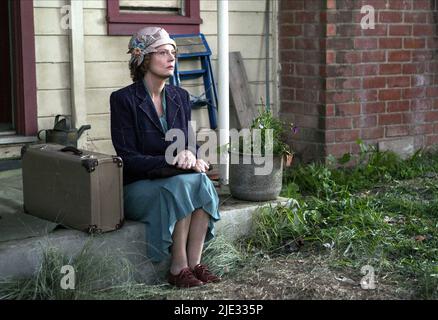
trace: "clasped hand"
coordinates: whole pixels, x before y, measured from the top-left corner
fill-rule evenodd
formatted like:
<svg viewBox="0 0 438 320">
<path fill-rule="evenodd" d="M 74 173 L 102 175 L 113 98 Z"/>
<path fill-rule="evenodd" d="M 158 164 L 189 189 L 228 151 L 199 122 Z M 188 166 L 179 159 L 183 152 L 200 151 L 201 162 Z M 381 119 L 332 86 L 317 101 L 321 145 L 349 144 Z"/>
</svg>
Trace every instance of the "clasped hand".
<svg viewBox="0 0 438 320">
<path fill-rule="evenodd" d="M 205 172 L 208 170 L 209 166 L 203 159 L 196 159 L 195 155 L 190 151 L 188 150 L 183 150 L 176 156 L 172 164 L 177 166 L 179 168 L 187 170 L 192 169 L 193 169 L 197 172 Z"/>
</svg>

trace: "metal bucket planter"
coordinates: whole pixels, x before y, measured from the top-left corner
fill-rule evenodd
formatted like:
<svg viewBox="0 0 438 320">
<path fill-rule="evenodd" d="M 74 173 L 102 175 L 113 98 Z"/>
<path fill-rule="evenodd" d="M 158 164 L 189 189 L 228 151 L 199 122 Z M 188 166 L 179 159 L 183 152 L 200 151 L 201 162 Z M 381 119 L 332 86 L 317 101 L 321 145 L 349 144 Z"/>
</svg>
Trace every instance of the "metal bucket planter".
<svg viewBox="0 0 438 320">
<path fill-rule="evenodd" d="M 257 164 L 262 162 L 257 160 L 262 158 L 257 156 L 250 156 L 251 162 L 250 164 L 243 164 L 243 154 L 238 154 L 239 158 L 239 164 L 230 164 L 229 169 L 229 186 L 231 195 L 235 198 L 250 201 L 266 201 L 276 199 L 280 194 L 282 187 L 283 165 L 283 157 L 279 156 L 275 156 L 271 159 L 267 158 L 266 161 L 272 161 L 272 171 L 266 175 L 255 175 L 255 168 L 259 168 L 262 169 L 267 163 Z M 234 153 L 230 153 L 230 161 L 233 154 Z"/>
</svg>

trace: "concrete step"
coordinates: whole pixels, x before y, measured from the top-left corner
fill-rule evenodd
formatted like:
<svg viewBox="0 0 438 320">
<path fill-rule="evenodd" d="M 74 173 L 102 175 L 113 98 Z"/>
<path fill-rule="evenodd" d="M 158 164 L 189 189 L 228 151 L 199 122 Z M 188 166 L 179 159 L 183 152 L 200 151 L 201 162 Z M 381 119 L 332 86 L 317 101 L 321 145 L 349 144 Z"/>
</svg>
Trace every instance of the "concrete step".
<svg viewBox="0 0 438 320">
<path fill-rule="evenodd" d="M 0 159 L 20 159 L 21 155 L 21 149 L 25 144 L 26 143 L 22 143 L 18 144 L 0 144 Z"/>
<path fill-rule="evenodd" d="M 131 221 L 127 221 L 120 230 L 92 236 L 80 231 L 67 229 L 57 229 L 47 234 L 24 239 L 0 242 L 0 278 L 30 276 L 36 271 L 42 260 L 43 252 L 48 248 L 54 248 L 68 256 L 73 257 L 90 241 L 90 251 L 97 255 L 109 255 L 117 259 L 128 259 L 135 268 L 136 280 L 151 284 L 161 280 L 169 265 L 169 261 L 165 261 L 156 265 L 145 258 L 146 248 L 144 241 L 145 237 L 145 229 L 142 223 Z M 274 206 L 286 203 L 287 199 L 283 198 L 267 202 L 248 202 L 235 199 L 230 196 L 227 185 L 217 189 L 220 199 L 220 212 L 222 219 L 216 223 L 216 235 L 221 235 L 230 240 L 236 240 L 248 234 L 251 229 L 253 216 L 258 207 L 270 204 Z M 9 176 L 3 172 L 4 177 Z"/>
</svg>

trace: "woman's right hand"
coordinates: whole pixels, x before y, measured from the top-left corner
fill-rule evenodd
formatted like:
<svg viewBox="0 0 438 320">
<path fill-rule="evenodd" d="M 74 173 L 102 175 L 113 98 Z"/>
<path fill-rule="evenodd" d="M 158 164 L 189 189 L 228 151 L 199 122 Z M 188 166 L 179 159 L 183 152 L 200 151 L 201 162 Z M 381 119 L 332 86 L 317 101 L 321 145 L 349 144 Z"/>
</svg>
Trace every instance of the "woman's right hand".
<svg viewBox="0 0 438 320">
<path fill-rule="evenodd" d="M 209 164 L 202 159 L 197 159 L 196 164 L 194 168 L 195 171 L 200 173 L 205 172 L 207 172 L 209 168 Z"/>
<path fill-rule="evenodd" d="M 188 170 L 189 169 L 195 168 L 197 160 L 195 156 L 191 151 L 187 150 L 183 150 L 176 156 L 172 164 L 177 166 L 179 168 Z"/>
</svg>

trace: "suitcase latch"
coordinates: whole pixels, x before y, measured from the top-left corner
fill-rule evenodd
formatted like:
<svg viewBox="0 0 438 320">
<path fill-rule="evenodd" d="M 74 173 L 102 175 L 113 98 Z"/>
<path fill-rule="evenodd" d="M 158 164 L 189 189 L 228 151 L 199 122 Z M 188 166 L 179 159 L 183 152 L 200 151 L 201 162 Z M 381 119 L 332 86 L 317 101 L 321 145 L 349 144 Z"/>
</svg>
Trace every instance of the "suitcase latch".
<svg viewBox="0 0 438 320">
<path fill-rule="evenodd" d="M 113 156 L 113 161 L 115 164 L 116 162 L 118 167 L 122 167 L 123 166 L 123 162 L 121 158 L 117 156 Z"/>
<path fill-rule="evenodd" d="M 93 172 L 94 171 L 96 166 L 98 166 L 98 161 L 96 158 L 90 157 L 86 157 L 88 158 L 82 159 L 82 166 L 84 166 L 89 173 Z"/>
</svg>

